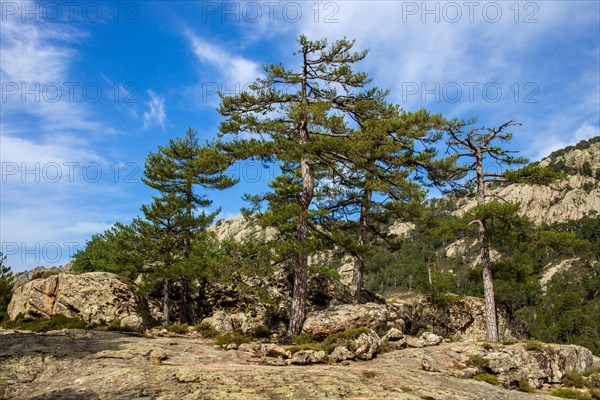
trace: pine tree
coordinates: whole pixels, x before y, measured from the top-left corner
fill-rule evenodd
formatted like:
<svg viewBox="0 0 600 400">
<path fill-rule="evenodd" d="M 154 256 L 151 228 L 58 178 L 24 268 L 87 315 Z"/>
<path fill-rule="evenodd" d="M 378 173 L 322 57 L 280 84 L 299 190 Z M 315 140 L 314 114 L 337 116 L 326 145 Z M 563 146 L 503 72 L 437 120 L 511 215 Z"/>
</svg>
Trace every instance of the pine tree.
<svg viewBox="0 0 600 400">
<path fill-rule="evenodd" d="M 208 214 L 203 211 L 198 214 L 197 209 L 209 207 L 213 203 L 204 195 L 198 194 L 196 188 L 225 189 L 236 183 L 235 179 L 223 173 L 232 161 L 218 151 L 214 142 L 201 147 L 196 132 L 190 127 L 183 138 L 170 139 L 168 146 L 159 146 L 158 153 L 150 153 L 146 161 L 144 183 L 159 191 L 160 196 L 155 197 L 151 205 L 141 207 L 145 219 L 135 219 L 131 227 L 132 236 L 138 236 L 133 242 L 138 249 L 131 252 L 138 255 L 137 262 L 153 266 L 154 276 L 162 281 L 163 297 L 164 324 L 168 324 L 170 311 L 169 302 L 169 292 L 172 281 L 176 281 L 181 286 L 179 315 L 181 323 L 191 323 L 191 317 L 188 304 L 191 278 L 202 276 L 189 261 L 192 256 L 193 242 L 213 221 L 220 209 Z M 139 254 L 145 254 L 140 260 Z"/>
<path fill-rule="evenodd" d="M 484 297 L 486 321 L 486 331 L 487 339 L 491 341 L 498 341 L 499 339 L 493 280 L 490 257 L 490 241 L 488 229 L 488 220 L 493 216 L 503 215 L 507 218 L 516 213 L 517 209 L 512 205 L 506 205 L 495 202 L 486 204 L 486 186 L 489 182 L 505 180 L 505 176 L 497 172 L 491 172 L 486 170 L 488 160 L 494 161 L 497 166 L 508 166 L 527 163 L 526 159 L 512 156 L 513 151 L 502 148 L 498 143 L 507 143 L 512 139 L 512 135 L 507 129 L 518 124 L 512 120 L 494 128 L 469 128 L 477 121 L 474 119 L 467 122 L 456 120 L 449 124 L 447 132 L 449 137 L 447 142 L 449 150 L 463 161 L 462 170 L 466 173 L 474 173 L 474 176 L 466 181 L 466 187 L 475 188 L 478 209 L 474 211 L 474 223 L 478 224 L 479 236 L 480 256 L 484 289 Z"/>
<path fill-rule="evenodd" d="M 361 103 L 353 112 L 353 118 L 357 121 L 359 128 L 344 142 L 345 146 L 335 154 L 338 161 L 331 170 L 331 184 L 325 197 L 326 204 L 322 208 L 332 211 L 334 221 L 358 214 L 358 220 L 356 224 L 356 237 L 351 250 L 354 260 L 354 268 L 351 289 L 354 303 L 360 302 L 366 254 L 369 248 L 368 239 L 372 217 L 385 218 L 389 219 L 414 210 L 424 199 L 424 193 L 422 186 L 424 176 L 436 182 L 440 174 L 452 164 L 452 159 L 434 159 L 437 153 L 432 146 L 441 137 L 439 131 L 447 123 L 441 115 L 433 115 L 423 109 L 413 113 L 399 110 L 397 106 L 388 105 L 383 100 L 385 93 L 380 92 L 375 98 Z M 384 232 L 376 232 L 381 237 Z"/>
<path fill-rule="evenodd" d="M 325 167 L 316 155 L 335 147 L 333 141 L 349 134 L 344 116 L 355 102 L 360 100 L 354 90 L 369 83 L 366 73 L 353 73 L 351 65 L 363 59 L 368 52 L 351 52 L 354 41 L 342 40 L 334 42 L 329 47 L 326 40 L 310 41 L 303 35 L 297 41 L 300 49 L 295 53 L 300 59 L 299 70 L 287 69 L 281 64 L 265 66 L 266 77 L 257 79 L 247 91 L 235 96 L 222 96 L 221 113 L 227 119 L 220 126 L 221 134 L 235 134 L 244 133 L 259 136 L 253 141 L 239 141 L 238 145 L 244 150 L 237 153 L 247 158 L 269 159 L 281 164 L 287 163 L 292 175 L 297 173 L 299 179 L 288 181 L 298 185 L 292 204 L 278 211 L 288 215 L 295 225 L 293 294 L 287 338 L 290 339 L 300 333 L 305 318 L 309 246 L 311 234 L 310 225 L 310 211 L 315 194 L 315 172 Z"/>
</svg>

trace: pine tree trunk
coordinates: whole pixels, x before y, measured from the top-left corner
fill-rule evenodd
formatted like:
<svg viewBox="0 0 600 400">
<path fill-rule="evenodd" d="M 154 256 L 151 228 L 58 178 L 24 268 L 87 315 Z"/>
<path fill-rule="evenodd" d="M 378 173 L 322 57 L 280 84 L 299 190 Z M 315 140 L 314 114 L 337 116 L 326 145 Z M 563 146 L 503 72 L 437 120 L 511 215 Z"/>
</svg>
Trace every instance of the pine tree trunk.
<svg viewBox="0 0 600 400">
<path fill-rule="evenodd" d="M 367 243 L 368 225 L 368 216 L 372 193 L 370 189 L 366 188 L 364 191 L 359 219 L 358 228 L 357 242 L 360 247 Z M 351 290 L 353 301 L 356 304 L 360 303 L 361 294 L 363 283 L 364 259 L 364 254 L 359 254 L 355 256 L 354 263 L 354 267 Z"/>
<path fill-rule="evenodd" d="M 290 311 L 290 321 L 286 335 L 286 340 L 290 341 L 296 336 L 301 333 L 306 313 L 307 278 L 308 276 L 308 256 L 306 248 L 306 243 L 308 239 L 308 211 L 314 195 L 314 177 L 310 163 L 310 159 L 304 148 L 308 143 L 309 136 L 307 116 L 306 115 L 300 120 L 298 128 L 298 142 L 303 152 L 300 159 L 300 167 L 302 180 L 303 184 L 302 191 L 298 198 L 298 202 L 301 208 L 301 214 L 297 217 L 296 234 L 297 243 L 296 258 L 294 268 L 294 278 L 291 310 Z M 304 49 L 303 60 L 303 70 L 301 87 L 301 104 L 308 107 L 307 96 L 307 78 L 308 74 L 307 51 L 308 50 Z"/>
<path fill-rule="evenodd" d="M 479 230 L 480 255 L 482 267 L 482 274 L 484 289 L 484 297 L 486 320 L 486 335 L 488 340 L 495 341 L 499 340 L 493 281 L 490 262 L 490 252 L 489 239 L 487 235 L 485 220 L 478 220 Z M 480 206 L 485 204 L 485 176 L 483 170 L 483 159 L 481 150 L 478 146 L 476 156 L 477 193 L 477 201 Z"/>
<path fill-rule="evenodd" d="M 301 333 L 305 317 L 306 310 L 307 280 L 308 270 L 307 272 L 308 256 L 304 250 L 299 250 L 296 256 L 296 262 L 294 268 L 294 279 L 292 301 L 290 316 L 290 321 L 286 337 L 289 341 Z M 308 238 L 308 230 L 306 216 L 301 216 L 297 226 L 297 237 L 300 244 Z"/>
<path fill-rule="evenodd" d="M 479 231 L 480 253 L 482 268 L 484 291 L 484 297 L 486 321 L 486 333 L 488 341 L 498 341 L 499 339 L 496 311 L 493 280 L 490 263 L 489 244 L 486 232 L 484 221 L 479 221 Z"/>
<path fill-rule="evenodd" d="M 185 195 L 186 197 L 186 212 L 187 220 L 185 228 L 185 232 L 183 254 L 184 259 L 189 259 L 191 252 L 192 225 L 193 213 L 193 189 L 191 184 L 187 182 Z M 180 309 L 179 322 L 181 323 L 190 324 L 188 307 L 189 293 L 189 285 L 185 278 L 181 280 Z"/>
<path fill-rule="evenodd" d="M 163 325 L 165 328 L 168 327 L 169 323 L 169 283 L 168 279 L 164 279 L 163 284 Z"/>
<path fill-rule="evenodd" d="M 188 315 L 189 315 L 188 308 L 189 286 L 185 280 L 181 282 L 180 309 L 179 322 L 189 324 L 189 320 Z"/>
</svg>

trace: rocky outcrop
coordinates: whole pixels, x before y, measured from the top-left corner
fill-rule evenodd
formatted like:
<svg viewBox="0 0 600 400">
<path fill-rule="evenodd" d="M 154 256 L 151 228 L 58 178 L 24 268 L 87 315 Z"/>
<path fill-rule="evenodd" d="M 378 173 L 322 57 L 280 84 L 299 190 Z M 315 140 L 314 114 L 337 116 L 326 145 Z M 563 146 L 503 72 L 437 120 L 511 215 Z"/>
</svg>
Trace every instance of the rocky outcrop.
<svg viewBox="0 0 600 400">
<path fill-rule="evenodd" d="M 546 266 L 542 275 L 540 279 L 540 283 L 543 293 L 547 292 L 548 287 L 551 282 L 553 277 L 557 274 L 570 270 L 580 260 L 577 258 L 572 258 L 563 260 L 557 264 L 550 264 Z"/>
<path fill-rule="evenodd" d="M 243 291 L 238 285 L 230 284 L 214 284 L 206 290 L 204 303 L 209 317 L 202 320 L 221 333 L 226 333 L 235 330 L 240 330 L 245 333 L 258 330 L 262 331 L 267 330 L 273 333 L 284 333 L 287 328 L 287 324 L 291 302 L 292 279 L 285 270 L 278 270 L 268 277 L 256 278 L 250 278 L 243 280 Z M 321 310 L 351 302 L 352 298 L 348 287 L 327 274 L 313 274 L 308 278 L 307 307 L 309 311 Z M 365 290 L 363 297 L 365 301 L 384 303 L 384 298 Z"/>
<path fill-rule="evenodd" d="M 406 322 L 404 332 L 411 335 L 416 335 L 424 331 L 429 331 L 446 338 L 457 337 L 464 339 L 486 340 L 484 306 L 484 302 L 482 298 L 467 296 L 450 296 L 443 302 L 434 302 L 422 295 L 415 295 L 399 299 L 389 299 L 389 306 L 397 310 L 398 315 Z M 527 325 L 513 315 L 511 315 L 505 307 L 497 304 L 497 315 L 500 338 L 505 339 L 511 338 L 518 339 L 525 339 L 529 337 L 529 333 Z"/>
<path fill-rule="evenodd" d="M 294 353 L 292 357 L 288 362 L 291 365 L 300 365 L 317 364 L 325 362 L 328 359 L 324 351 L 306 350 L 301 350 L 295 353 Z"/>
<path fill-rule="evenodd" d="M 35 279 L 44 278 L 57 274 L 62 272 L 65 273 L 71 272 L 72 268 L 72 261 L 66 264 L 59 267 L 55 267 L 55 266 L 47 268 L 43 266 L 37 266 L 36 268 L 22 272 L 17 272 L 13 273 L 13 289 L 15 289 L 22 285 Z"/>
<path fill-rule="evenodd" d="M 472 378 L 475 374 L 484 373 L 495 375 L 502 386 L 509 388 L 518 388 L 521 382 L 525 381 L 532 387 L 538 389 L 547 384 L 553 385 L 560 384 L 567 373 L 572 372 L 582 372 L 591 369 L 594 361 L 592 353 L 585 347 L 570 345 L 545 344 L 533 342 L 509 345 L 469 342 L 442 344 L 434 347 L 422 348 L 410 348 L 402 351 L 405 357 L 413 357 L 422 359 L 421 365 L 424 370 L 432 372 L 440 372 L 446 375 L 467 378 Z"/>
<path fill-rule="evenodd" d="M 222 241 L 226 239 L 232 239 L 241 242 L 245 240 L 250 240 L 260 238 L 267 240 L 273 239 L 276 233 L 275 228 L 269 228 L 264 230 L 251 218 L 246 218 L 243 216 L 239 216 L 228 219 L 219 220 L 208 228 L 208 232 L 213 232 L 218 240 Z"/>
<path fill-rule="evenodd" d="M 468 296 L 462 297 L 456 296 L 443 303 L 435 303 L 423 296 L 415 294 L 409 298 L 403 299 L 390 299 L 387 304 L 345 304 L 331 307 L 325 310 L 309 312 L 302 331 L 321 337 L 325 337 L 333 333 L 363 327 L 367 327 L 376 331 L 379 335 L 383 335 L 393 328 L 405 333 L 415 336 L 427 330 L 445 338 L 456 336 L 478 340 L 484 340 L 486 336 L 483 299 Z M 529 337 L 527 327 L 523 322 L 512 316 L 503 307 L 498 307 L 498 319 L 501 338 L 513 338 L 522 339 Z"/>
<path fill-rule="evenodd" d="M 25 319 L 50 318 L 55 315 L 60 314 L 69 317 L 77 317 L 89 323 L 108 324 L 117 319 L 121 320 L 122 326 L 137 328 L 141 327 L 144 323 L 140 305 L 131 286 L 114 274 L 102 272 L 94 272 L 77 275 L 60 273 L 46 278 L 33 280 L 17 288 L 8 307 L 8 313 L 11 319 L 15 319 L 20 315 Z"/>
<path fill-rule="evenodd" d="M 544 384 L 559 384 L 565 375 L 570 371 L 581 372 L 592 368 L 593 362 L 593 356 L 590 350 L 580 346 L 547 344 L 541 345 L 539 349 L 529 350 L 524 345 L 514 345 L 495 349 L 484 356 L 486 363 L 483 369 L 497 375 L 500 382 L 508 387 L 513 386 L 523 380 L 527 380 L 532 387 L 539 388 Z"/>
<path fill-rule="evenodd" d="M 269 332 L 270 317 L 267 309 L 261 308 L 259 312 L 252 314 L 242 312 L 229 314 L 222 310 L 216 312 L 210 317 L 203 319 L 202 323 L 208 325 L 217 331 L 222 334 L 236 331 L 240 331 L 245 334 L 250 334 L 255 335 L 259 332 Z"/>
</svg>

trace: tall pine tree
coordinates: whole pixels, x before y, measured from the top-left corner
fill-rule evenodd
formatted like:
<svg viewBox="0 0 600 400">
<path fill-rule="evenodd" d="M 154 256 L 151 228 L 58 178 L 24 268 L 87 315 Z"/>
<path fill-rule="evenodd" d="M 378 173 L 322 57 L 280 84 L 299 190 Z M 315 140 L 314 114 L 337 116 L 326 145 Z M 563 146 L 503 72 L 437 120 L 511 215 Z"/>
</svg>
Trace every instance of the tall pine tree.
<svg viewBox="0 0 600 400">
<path fill-rule="evenodd" d="M 322 168 L 316 154 L 335 146 L 330 143 L 348 134 L 347 122 L 344 118 L 351 104 L 360 99 L 355 91 L 369 83 L 366 73 L 353 73 L 351 65 L 363 59 L 368 52 L 351 52 L 355 41 L 341 40 L 328 45 L 325 40 L 309 41 L 304 35 L 297 40 L 299 48 L 296 54 L 300 60 L 298 69 L 287 69 L 281 64 L 265 66 L 266 77 L 257 79 L 247 91 L 235 96 L 223 96 L 220 111 L 226 119 L 220 127 L 222 134 L 251 134 L 258 137 L 247 149 L 246 157 L 270 158 L 279 163 L 288 164 L 290 171 L 297 171 L 298 179 L 291 179 L 290 183 L 298 184 L 293 203 L 283 212 L 288 213 L 295 226 L 293 282 L 293 294 L 287 338 L 290 339 L 300 333 L 305 319 L 310 233 L 309 216 L 315 193 L 315 172 Z"/>
<path fill-rule="evenodd" d="M 498 172 L 497 168 L 503 168 L 526 163 L 528 159 L 512 156 L 515 152 L 502 147 L 512 139 L 512 134 L 506 131 L 511 127 L 520 124 L 511 120 L 497 127 L 472 127 L 476 122 L 476 118 L 468 121 L 453 120 L 447 127 L 448 138 L 447 143 L 449 152 L 457 157 L 463 162 L 458 171 L 469 174 L 470 178 L 463 182 L 462 186 L 468 189 L 474 189 L 477 203 L 476 207 L 468 213 L 477 225 L 479 242 L 483 281 L 487 339 L 493 341 L 499 340 L 494 288 L 490 256 L 490 240 L 489 223 L 493 220 L 503 221 L 504 225 L 510 225 L 511 221 L 517 221 L 519 205 L 504 202 L 488 201 L 486 197 L 486 188 L 490 182 L 524 182 L 536 184 L 550 184 L 561 176 L 542 167 L 526 167 L 517 171 Z M 490 163 L 495 167 L 497 171 L 491 171 Z"/>
<path fill-rule="evenodd" d="M 189 128 L 184 137 L 170 140 L 168 145 L 159 147 L 158 153 L 149 153 L 146 161 L 144 183 L 159 191 L 159 196 L 154 197 L 152 205 L 142 207 L 145 219 L 135 219 L 131 230 L 138 235 L 138 250 L 142 250 L 144 263 L 152 265 L 156 276 L 162 277 L 163 295 L 164 325 L 169 323 L 169 298 L 170 284 L 174 279 L 180 286 L 180 299 L 179 316 L 180 322 L 190 323 L 192 319 L 188 305 L 191 279 L 195 277 L 201 277 L 189 261 L 192 256 L 194 239 L 212 223 L 220 209 L 208 214 L 197 210 L 210 206 L 212 202 L 206 195 L 197 193 L 198 187 L 205 189 L 225 189 L 235 184 L 236 180 L 223 172 L 231 165 L 231 160 L 218 151 L 214 143 L 201 146 L 195 130 Z"/>
</svg>

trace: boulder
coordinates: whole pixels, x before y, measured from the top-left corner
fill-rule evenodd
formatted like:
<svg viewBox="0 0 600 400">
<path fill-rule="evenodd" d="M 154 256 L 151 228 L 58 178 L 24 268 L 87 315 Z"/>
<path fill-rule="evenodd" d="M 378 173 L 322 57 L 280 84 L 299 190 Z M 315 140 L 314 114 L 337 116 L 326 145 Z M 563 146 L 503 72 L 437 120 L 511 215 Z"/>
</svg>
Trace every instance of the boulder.
<svg viewBox="0 0 600 400">
<path fill-rule="evenodd" d="M 41 318 L 51 318 L 55 315 L 61 314 L 67 317 L 77 317 L 88 323 L 107 324 L 118 319 L 129 328 L 139 328 L 144 325 L 144 318 L 140 311 L 141 307 L 131 286 L 114 274 L 103 272 L 93 272 L 76 275 L 62 273 L 31 281 L 15 289 L 10 303 L 8 307 L 8 314 L 13 321 L 19 314 L 25 319 L 33 320 Z"/>
<path fill-rule="evenodd" d="M 341 362 L 347 360 L 355 358 L 355 354 L 349 350 L 346 346 L 342 345 L 334 348 L 334 350 L 330 353 L 329 357 L 329 361 L 334 363 Z"/>
<path fill-rule="evenodd" d="M 375 331 L 371 330 L 368 332 L 361 333 L 351 342 L 349 350 L 353 352 L 356 359 L 365 360 L 369 360 L 375 357 L 381 348 L 381 341 L 379 337 Z"/>
<path fill-rule="evenodd" d="M 371 330 L 361 330 L 353 337 L 340 339 L 336 344 L 328 359 L 333 362 L 340 362 L 348 359 L 363 360 L 371 360 L 381 351 L 381 340 L 375 331 Z"/>
<path fill-rule="evenodd" d="M 60 273 L 70 273 L 72 270 L 72 262 L 70 262 L 58 267 L 54 266 L 50 267 L 38 266 L 30 270 L 25 271 L 21 272 L 13 272 L 13 290 L 22 285 L 35 279 L 44 278 Z"/>
<path fill-rule="evenodd" d="M 440 368 L 438 365 L 436 360 L 432 357 L 430 357 L 426 355 L 424 355 L 421 364 L 423 370 L 430 372 L 440 372 Z"/>
<path fill-rule="evenodd" d="M 421 335 L 421 339 L 425 342 L 425 346 L 432 346 L 440 344 L 442 342 L 443 338 L 436 334 L 431 332 L 425 332 Z"/>
<path fill-rule="evenodd" d="M 260 345 L 260 350 L 261 354 L 266 357 L 278 357 L 287 359 L 291 357 L 291 352 L 283 347 L 282 346 L 270 343 Z"/>
<path fill-rule="evenodd" d="M 286 271 L 281 269 L 266 277 L 241 277 L 244 289 L 237 285 L 224 283 L 214 283 L 207 287 L 201 300 L 197 302 L 203 304 L 203 309 L 196 312 L 197 315 L 206 315 L 211 317 L 205 321 L 218 331 L 222 333 L 237 329 L 248 331 L 256 328 L 263 330 L 267 328 L 272 333 L 284 334 L 287 329 L 291 304 L 293 277 Z M 307 310 L 323 310 L 329 307 L 351 302 L 350 289 L 334 278 L 325 274 L 311 274 L 308 280 L 307 295 Z M 379 296 L 366 292 L 363 297 L 378 302 L 385 302 Z"/>
<path fill-rule="evenodd" d="M 324 363 L 327 359 L 326 355 L 324 351 L 306 350 L 300 350 L 293 354 L 292 359 L 288 360 L 288 364 L 293 365 L 303 365 L 320 363 Z"/>
<path fill-rule="evenodd" d="M 425 341 L 422 339 L 413 337 L 409 337 L 406 339 L 406 343 L 408 347 L 415 348 L 421 348 L 425 347 Z"/>
<path fill-rule="evenodd" d="M 416 294 L 408 298 L 394 300 L 389 304 L 368 303 L 364 304 L 344 304 L 332 306 L 326 309 L 310 312 L 307 316 L 303 328 L 304 332 L 323 338 L 333 333 L 364 327 L 368 327 L 383 336 L 393 328 L 397 329 L 401 332 L 415 336 L 420 336 L 424 331 L 437 336 L 429 336 L 430 340 L 424 339 L 423 345 L 432 345 L 431 340 L 438 342 L 442 339 L 457 335 L 464 339 L 482 340 L 486 339 L 484 308 L 483 299 L 469 296 L 456 296 L 443 303 L 435 303 L 424 296 Z M 508 313 L 503 307 L 498 306 L 499 333 L 502 339 L 525 339 L 529 337 L 528 328 L 524 323 Z"/>
<path fill-rule="evenodd" d="M 405 348 L 407 345 L 407 339 L 403 332 L 396 328 L 392 328 L 382 337 L 382 343 L 385 343 L 388 349 L 395 350 L 399 350 Z"/>
<path fill-rule="evenodd" d="M 387 342 L 393 342 L 398 341 L 404 338 L 404 334 L 400 329 L 394 328 L 392 328 L 383 336 L 382 341 Z"/>
<path fill-rule="evenodd" d="M 251 316 L 244 312 L 230 313 L 221 310 L 216 312 L 210 317 L 203 319 L 202 323 L 208 324 L 218 332 L 222 334 L 234 331 L 240 331 L 246 334 L 252 334 L 259 331 L 267 332 L 268 317 L 267 313 L 262 313 L 258 315 Z"/>
<path fill-rule="evenodd" d="M 591 351 L 581 346 L 569 345 L 543 344 L 539 350 L 528 350 L 520 344 L 498 348 L 482 357 L 487 361 L 485 370 L 497 375 L 499 382 L 507 386 L 513 386 L 521 380 L 527 380 L 532 387 L 539 388 L 544 384 L 558 384 L 569 371 L 581 372 L 592 368 L 594 360 Z"/>
<path fill-rule="evenodd" d="M 362 327 L 367 327 L 382 335 L 390 329 L 395 327 L 402 330 L 404 326 L 404 322 L 397 313 L 396 310 L 384 304 L 366 303 L 368 304 L 344 304 L 331 307 L 325 310 L 309 313 L 306 319 L 302 331 L 320 337 L 326 337 L 334 333 L 350 330 Z"/>
</svg>

